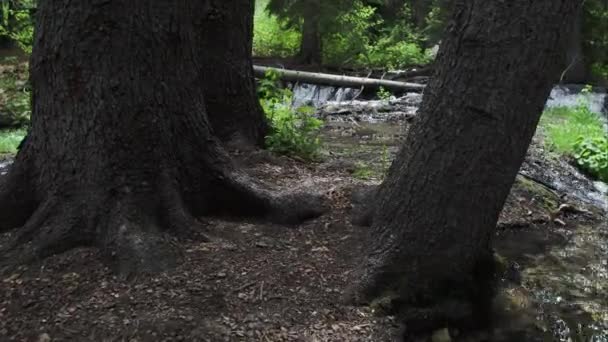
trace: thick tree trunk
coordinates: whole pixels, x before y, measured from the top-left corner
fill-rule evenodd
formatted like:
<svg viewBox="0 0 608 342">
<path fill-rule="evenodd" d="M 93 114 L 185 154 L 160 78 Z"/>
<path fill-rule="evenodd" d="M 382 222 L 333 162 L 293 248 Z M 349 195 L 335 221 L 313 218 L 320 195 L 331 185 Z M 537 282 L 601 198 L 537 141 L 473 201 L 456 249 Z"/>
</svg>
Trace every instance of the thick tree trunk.
<svg viewBox="0 0 608 342">
<path fill-rule="evenodd" d="M 39 2 L 34 51 L 31 60 L 31 75 L 34 98 L 31 131 L 6 179 L 0 185 L 0 232 L 19 227 L 15 241 L 2 256 L 2 263 L 24 262 L 83 245 L 97 245 L 119 273 L 163 270 L 175 264 L 179 256 L 170 240 L 176 235 L 191 237 L 201 233 L 195 217 L 205 214 L 257 215 L 276 221 L 291 222 L 317 214 L 319 207 L 316 196 L 277 194 L 261 189 L 233 166 L 212 132 L 206 114 L 203 83 L 198 71 L 203 69 L 196 49 L 205 26 L 201 16 L 210 1 L 80 1 L 56 0 Z"/>
<path fill-rule="evenodd" d="M 308 64 L 321 65 L 322 61 L 322 40 L 320 28 L 319 16 L 318 12 L 312 11 L 310 16 L 305 16 L 303 20 L 302 37 L 299 54 L 297 58 L 299 63 Z M 315 6 L 320 9 L 320 7 L 315 1 Z"/>
<path fill-rule="evenodd" d="M 208 117 L 216 135 L 223 141 L 238 147 L 243 147 L 255 145 L 263 146 L 264 138 L 268 132 L 268 128 L 263 111 L 257 98 L 252 68 L 252 48 L 254 1 L 250 0 L 230 1 L 220 0 L 209 0 L 209 4 L 202 15 L 205 27 L 203 38 L 201 55 L 203 60 L 205 98 L 207 106 Z"/>
<path fill-rule="evenodd" d="M 565 55 L 566 63 L 560 81 L 567 83 L 586 83 L 588 80 L 588 69 L 583 47 L 583 16 L 584 12 L 582 6 L 578 11 L 574 22 L 572 31 L 569 37 L 568 43 Z"/>
<path fill-rule="evenodd" d="M 475 0 L 459 0 L 456 5 L 438 57 L 435 74 L 426 90 L 420 111 L 387 177 L 376 196 L 370 253 L 361 273 L 361 285 L 353 291 L 357 300 L 367 300 L 388 293 L 397 293 L 404 307 L 403 314 L 409 330 L 431 328 L 436 324 L 453 327 L 486 322 L 493 269 L 491 243 L 499 214 L 525 155 L 553 83 L 558 78 L 563 59 L 564 28 L 573 20 L 581 1 Z"/>
</svg>

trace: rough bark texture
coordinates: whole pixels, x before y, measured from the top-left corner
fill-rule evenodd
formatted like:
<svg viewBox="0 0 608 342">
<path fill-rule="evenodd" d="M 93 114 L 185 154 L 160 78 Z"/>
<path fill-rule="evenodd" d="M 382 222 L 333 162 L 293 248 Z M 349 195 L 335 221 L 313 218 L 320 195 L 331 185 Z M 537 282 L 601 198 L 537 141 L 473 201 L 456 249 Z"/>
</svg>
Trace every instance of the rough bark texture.
<svg viewBox="0 0 608 342">
<path fill-rule="evenodd" d="M 31 75 L 34 98 L 31 131 L 7 177 L 0 180 L 0 232 L 17 228 L 15 241 L 0 257 L 0 263 L 26 262 L 81 245 L 97 245 L 118 273 L 164 270 L 179 261 L 179 252 L 173 247 L 172 236 L 181 235 L 191 238 L 203 232 L 195 217 L 205 214 L 255 215 L 281 222 L 291 222 L 317 215 L 321 204 L 315 196 L 299 194 L 276 194 L 262 189 L 233 167 L 229 158 L 213 135 L 207 118 L 203 87 L 198 70 L 204 70 L 196 47 L 205 28 L 203 13 L 212 6 L 210 1 L 79 1 L 57 0 L 39 2 L 34 51 L 31 60 Z"/>
<path fill-rule="evenodd" d="M 202 15 L 205 27 L 203 34 L 202 50 L 200 53 L 203 58 L 204 81 L 205 98 L 207 106 L 208 117 L 216 135 L 223 141 L 237 147 L 258 146 L 263 146 L 265 137 L 268 132 L 268 128 L 263 111 L 257 98 L 253 73 L 251 56 L 252 52 L 254 0 L 227 1 L 223 0 L 209 0 Z"/>
<path fill-rule="evenodd" d="M 364 301 L 390 293 L 398 295 L 409 334 L 415 329 L 428 329 L 438 325 L 451 327 L 487 323 L 493 266 L 491 243 L 498 217 L 531 141 L 545 102 L 562 66 L 564 41 L 567 36 L 563 31 L 573 20 L 580 1 L 476 0 L 461 0 L 457 2 L 438 56 L 435 74 L 426 90 L 420 111 L 391 169 L 376 198 L 372 229 L 372 244 L 366 265 L 362 266 L 360 286 L 353 289 L 354 299 Z"/>
<path fill-rule="evenodd" d="M 320 65 L 322 62 L 322 40 L 320 28 L 320 16 L 317 11 L 311 10 L 312 15 L 306 16 L 303 19 L 302 37 L 299 54 L 297 58 L 300 63 L 305 64 L 309 64 Z M 317 1 L 313 1 L 309 4 L 313 9 L 316 8 L 320 11 L 320 5 Z"/>
<path fill-rule="evenodd" d="M 577 13 L 569 39 L 565 54 L 566 66 L 562 72 L 561 81 L 567 83 L 584 83 L 588 81 L 589 76 L 587 64 L 583 47 L 583 18 L 584 12 L 582 6 Z"/>
</svg>

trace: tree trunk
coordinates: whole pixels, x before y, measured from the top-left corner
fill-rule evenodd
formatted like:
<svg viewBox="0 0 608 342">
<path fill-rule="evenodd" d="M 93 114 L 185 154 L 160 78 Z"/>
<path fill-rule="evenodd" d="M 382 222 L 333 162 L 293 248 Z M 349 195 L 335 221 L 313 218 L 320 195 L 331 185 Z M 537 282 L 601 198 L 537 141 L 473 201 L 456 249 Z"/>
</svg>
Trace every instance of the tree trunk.
<svg viewBox="0 0 608 342">
<path fill-rule="evenodd" d="M 299 54 L 297 58 L 299 63 L 308 64 L 321 65 L 322 61 L 322 39 L 320 29 L 319 14 L 313 10 L 310 15 L 304 17 L 303 22 L 302 37 Z M 320 7 L 315 2 L 315 6 L 320 9 Z"/>
<path fill-rule="evenodd" d="M 354 299 L 364 301 L 389 293 L 397 293 L 408 330 L 487 323 L 493 268 L 491 243 L 498 217 L 531 141 L 546 100 L 562 66 L 564 41 L 568 36 L 562 32 L 572 21 L 581 2 L 569 0 L 547 1 L 510 0 L 472 1 L 459 0 L 456 5 L 439 53 L 434 76 L 426 89 L 422 106 L 398 155 L 376 197 L 372 228 L 371 247 L 366 264 L 361 268 L 361 285 L 353 289 Z"/>
<path fill-rule="evenodd" d="M 2 264 L 25 262 L 82 245 L 98 246 L 118 273 L 165 270 L 180 260 L 172 242 L 173 236 L 193 237 L 202 233 L 195 218 L 205 214 L 255 215 L 281 222 L 292 222 L 318 214 L 320 207 L 315 196 L 299 194 L 276 194 L 262 189 L 233 167 L 229 158 L 213 135 L 207 118 L 203 84 L 200 80 L 201 59 L 196 49 L 205 26 L 200 14 L 211 6 L 211 1 L 79 1 L 57 0 L 39 2 L 34 51 L 31 58 L 31 77 L 33 89 L 33 107 L 31 131 L 7 177 L 0 185 L 0 232 L 19 227 L 14 243 L 3 253 Z"/>
<path fill-rule="evenodd" d="M 216 135 L 223 141 L 238 147 L 243 147 L 255 145 L 263 146 L 268 129 L 264 114 L 257 97 L 252 67 L 252 56 L 254 0 L 227 1 L 221 0 L 210 0 L 203 17 L 205 27 L 203 38 L 201 55 L 203 60 L 204 87 L 208 116 Z"/>
<path fill-rule="evenodd" d="M 583 46 L 583 16 L 584 12 L 582 6 L 578 11 L 574 22 L 572 31 L 569 37 L 568 43 L 565 55 L 566 61 L 566 66 L 562 73 L 560 81 L 567 83 L 586 83 L 588 80 L 587 62 L 585 56 Z"/>
</svg>

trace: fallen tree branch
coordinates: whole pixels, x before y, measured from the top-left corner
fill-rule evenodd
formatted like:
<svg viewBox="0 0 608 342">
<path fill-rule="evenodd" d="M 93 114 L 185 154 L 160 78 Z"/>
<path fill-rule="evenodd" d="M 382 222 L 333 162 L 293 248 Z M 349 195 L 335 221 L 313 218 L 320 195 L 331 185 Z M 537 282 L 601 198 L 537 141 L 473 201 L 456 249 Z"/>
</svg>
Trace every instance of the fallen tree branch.
<svg viewBox="0 0 608 342">
<path fill-rule="evenodd" d="M 364 87 L 372 89 L 376 89 L 382 87 L 392 90 L 421 92 L 426 86 L 416 83 L 400 82 L 387 80 L 330 74 L 307 72 L 292 70 L 271 68 L 257 65 L 252 68 L 254 68 L 254 75 L 257 77 L 264 77 L 265 73 L 270 69 L 275 70 L 283 81 L 307 83 L 312 84 L 322 84 L 334 86 L 355 88 Z"/>
</svg>

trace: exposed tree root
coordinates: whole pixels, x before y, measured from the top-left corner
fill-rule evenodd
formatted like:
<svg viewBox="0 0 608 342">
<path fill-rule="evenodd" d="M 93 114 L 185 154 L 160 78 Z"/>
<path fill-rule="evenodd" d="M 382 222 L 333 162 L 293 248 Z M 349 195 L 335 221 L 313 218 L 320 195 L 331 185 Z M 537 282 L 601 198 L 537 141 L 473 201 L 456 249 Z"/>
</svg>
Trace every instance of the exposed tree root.
<svg viewBox="0 0 608 342">
<path fill-rule="evenodd" d="M 176 183 L 168 181 L 169 177 L 162 177 L 159 186 L 108 194 L 99 194 L 94 192 L 72 194 L 66 193 L 62 196 L 51 196 L 35 209 L 25 224 L 18 229 L 12 242 L 0 255 L 0 265 L 12 266 L 28 263 L 80 246 L 97 246 L 109 264 L 118 274 L 127 276 L 134 273 L 158 272 L 175 267 L 182 256 L 176 244 L 176 238 L 182 238 L 209 241 L 204 225 L 199 222 L 192 213 L 197 211 L 197 203 L 185 203 Z M 243 216 L 258 217 L 279 223 L 295 223 L 322 214 L 325 209 L 323 197 L 305 193 L 277 193 L 264 189 L 242 174 L 230 177 L 220 177 L 219 186 L 206 195 L 204 214 L 226 214 L 232 216 Z"/>
<path fill-rule="evenodd" d="M 275 223 L 286 224 L 295 224 L 322 215 L 327 209 L 324 196 L 318 194 L 302 192 L 277 192 L 268 190 L 242 173 L 236 173 L 226 178 L 214 193 L 218 195 L 210 209 L 210 213 L 215 213 L 232 216 L 258 217 Z"/>
<path fill-rule="evenodd" d="M 15 168 L 11 166 L 11 169 L 7 175 L 0 178 L 0 233 L 16 228 L 22 225 L 27 221 L 29 217 L 34 211 L 37 205 L 30 187 L 30 183 L 27 179 L 27 174 L 23 171 L 23 167 Z"/>
<path fill-rule="evenodd" d="M 485 329 L 491 325 L 491 314 L 495 285 L 495 265 L 493 257 L 480 258 L 475 269 L 468 273 L 441 271 L 441 266 L 423 262 L 419 265 L 391 257 L 399 253 L 394 249 L 392 253 L 380 254 L 370 259 L 368 264 L 361 268 L 357 278 L 360 280 L 345 293 L 343 301 L 360 305 L 369 304 L 385 297 L 391 297 L 391 311 L 396 312 L 405 327 L 404 332 L 405 340 L 440 328 L 451 327 L 467 330 Z"/>
</svg>

